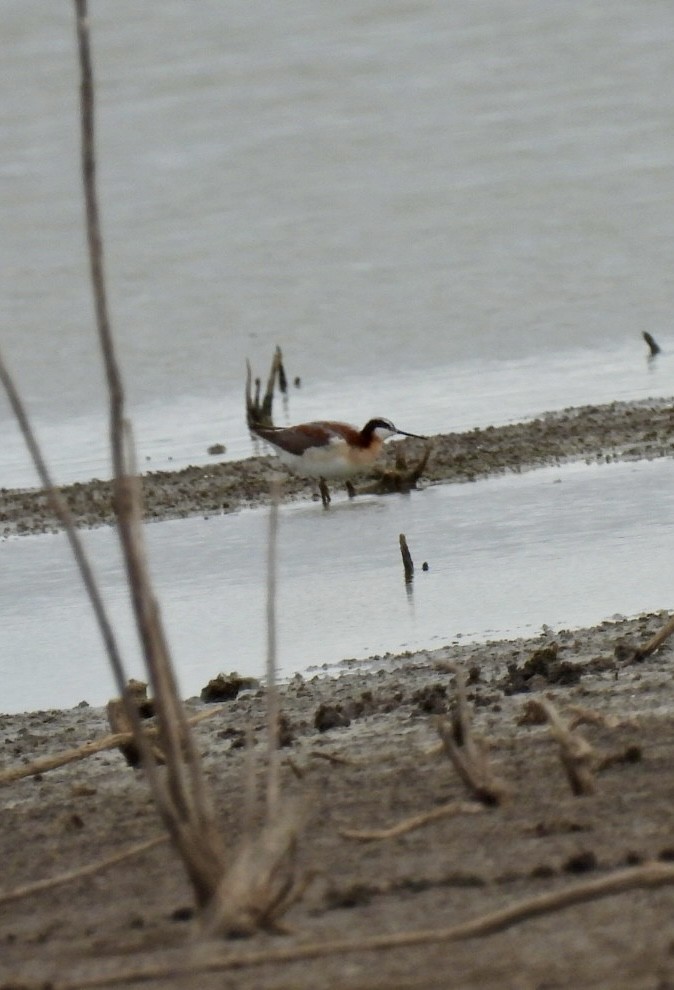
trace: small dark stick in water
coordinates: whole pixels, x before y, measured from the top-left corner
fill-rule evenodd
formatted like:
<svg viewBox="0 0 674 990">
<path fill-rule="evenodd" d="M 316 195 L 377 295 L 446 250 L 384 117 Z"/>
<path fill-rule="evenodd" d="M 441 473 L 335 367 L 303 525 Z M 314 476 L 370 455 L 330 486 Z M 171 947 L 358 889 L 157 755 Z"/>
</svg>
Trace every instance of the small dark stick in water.
<svg viewBox="0 0 674 990">
<path fill-rule="evenodd" d="M 414 573 L 414 566 L 410 552 L 407 543 L 405 534 L 400 533 L 399 537 L 400 547 L 403 563 L 406 583 L 410 583 L 412 581 Z"/>
<path fill-rule="evenodd" d="M 287 378 L 283 363 L 281 348 L 277 345 L 276 352 L 276 363 L 278 374 L 278 382 L 281 393 L 285 395 L 287 393 L 288 385 Z"/>
<path fill-rule="evenodd" d="M 642 335 L 649 348 L 651 357 L 654 357 L 661 352 L 661 349 L 651 334 L 643 330 Z"/>
</svg>

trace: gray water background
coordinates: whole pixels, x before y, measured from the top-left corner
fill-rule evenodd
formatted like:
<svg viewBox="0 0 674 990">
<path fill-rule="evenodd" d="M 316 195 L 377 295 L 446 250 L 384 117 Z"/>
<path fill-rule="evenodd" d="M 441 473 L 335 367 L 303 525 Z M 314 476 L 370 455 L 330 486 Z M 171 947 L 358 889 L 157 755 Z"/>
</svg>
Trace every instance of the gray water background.
<svg viewBox="0 0 674 990">
<path fill-rule="evenodd" d="M 404 429 L 428 433 L 508 422 L 557 407 L 672 394 L 672 312 L 674 204 L 674 8 L 665 0 L 545 3 L 522 0 L 457 0 L 453 3 L 297 0 L 274 6 L 253 0 L 93 1 L 90 5 L 97 89 L 99 179 L 111 309 L 143 466 L 157 468 L 209 461 L 208 444 L 223 441 L 231 458 L 252 453 L 241 403 L 245 357 L 263 374 L 276 344 L 283 346 L 289 374 L 303 382 L 276 411 L 279 422 L 331 417 L 360 423 L 373 414 L 390 416 Z M 78 75 L 71 4 L 34 0 L 2 0 L 0 43 L 0 345 L 26 399 L 58 481 L 108 476 L 107 405 L 93 324 L 79 168 Z M 34 553 L 3 542 L 2 597 L 14 615 L 17 600 L 26 601 L 25 634 L 38 625 L 43 599 L 33 599 L 29 575 L 14 557 Z M 36 483 L 4 398 L 0 398 L 0 487 Z M 340 536 L 340 551 L 356 560 L 362 548 L 362 525 L 349 525 Z M 477 532 L 491 530 L 501 509 L 487 498 L 475 504 Z M 663 579 L 661 594 L 610 611 L 665 606 L 672 590 Z M 647 362 L 641 331 L 649 330 L 664 347 L 656 362 Z M 39 538 L 34 556 L 37 576 L 47 567 L 49 539 Z M 335 633 L 325 637 L 326 658 L 352 648 Z M 315 527 L 299 546 L 308 563 L 317 555 Z M 553 535 L 530 533 L 543 555 Z M 366 645 L 374 652 L 390 646 L 374 633 Z M 26 655 L 43 648 L 29 638 Z M 457 619 L 446 635 L 465 631 Z M 248 543 L 239 557 L 258 552 Z M 382 568 L 367 581 L 384 580 Z"/>
</svg>

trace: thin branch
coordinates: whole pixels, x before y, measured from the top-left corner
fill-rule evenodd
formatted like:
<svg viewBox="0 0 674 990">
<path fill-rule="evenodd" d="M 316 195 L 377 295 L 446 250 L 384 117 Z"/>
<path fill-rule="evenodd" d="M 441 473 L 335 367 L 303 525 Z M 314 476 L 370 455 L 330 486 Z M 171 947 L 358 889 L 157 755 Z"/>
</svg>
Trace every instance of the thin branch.
<svg viewBox="0 0 674 990">
<path fill-rule="evenodd" d="M 98 974 L 54 981 L 52 990 L 95 990 L 99 988 L 138 981 L 148 981 L 188 975 L 193 979 L 198 972 L 222 972 L 266 965 L 277 965 L 348 953 L 386 951 L 415 946 L 488 936 L 535 918 L 554 913 L 576 905 L 638 889 L 657 888 L 674 884 L 674 865 L 662 863 L 650 863 L 527 899 L 459 924 L 445 928 L 419 930 L 326 942 L 317 942 L 258 952 L 215 955 L 208 960 L 196 956 L 179 961 L 161 962 L 153 961 L 114 973 Z"/>
<path fill-rule="evenodd" d="M 110 426 L 110 439 L 114 473 L 120 476 L 123 472 L 123 435 L 121 427 L 123 417 L 124 395 L 122 381 L 115 354 L 108 311 L 104 272 L 103 249 L 96 186 L 95 131 L 94 108 L 94 87 L 89 35 L 88 0 L 74 0 L 80 68 L 81 145 L 81 159 L 86 216 L 86 226 L 97 328 L 105 366 L 111 407 Z"/>
<path fill-rule="evenodd" d="M 124 694 L 128 679 L 113 630 L 97 585 L 96 579 L 85 552 L 71 512 L 67 503 L 53 481 L 31 425 L 26 411 L 17 389 L 0 354 L 0 378 L 41 483 L 47 494 L 53 509 L 63 526 L 93 610 L 106 650 L 120 694 Z"/>
<path fill-rule="evenodd" d="M 16 781 L 80 761 L 97 753 L 127 745 L 136 739 L 135 733 L 131 731 L 110 734 L 97 740 L 93 740 L 71 749 L 42 757 L 25 764 L 0 771 L 0 786 L 7 785 Z M 221 712 L 222 707 L 201 712 L 189 719 L 189 724 L 194 725 Z M 142 731 L 150 737 L 157 734 L 157 729 L 152 726 Z"/>
<path fill-rule="evenodd" d="M 444 750 L 465 785 L 477 799 L 488 805 L 501 805 L 510 795 L 510 787 L 495 776 L 491 768 L 485 741 L 473 735 L 470 712 L 466 696 L 464 673 L 454 667 L 456 689 L 456 704 L 452 714 L 451 724 L 445 720 L 438 719 L 436 725 Z"/>
<path fill-rule="evenodd" d="M 434 808 L 427 812 L 418 814 L 405 819 L 387 828 L 367 830 L 345 829 L 340 829 L 339 834 L 345 838 L 360 841 L 369 841 L 386 840 L 400 836 L 439 820 L 466 814 L 475 814 L 485 811 L 486 805 L 482 802 L 471 802 L 453 801 Z"/>
<path fill-rule="evenodd" d="M 640 659 L 646 658 L 656 651 L 674 632 L 674 616 L 672 616 L 664 626 L 638 651 Z"/>
<path fill-rule="evenodd" d="M 160 835 L 136 844 L 97 862 L 42 880 L 26 884 L 4 892 L 0 891 L 0 906 L 26 897 L 30 897 L 48 890 L 98 874 L 131 858 L 142 854 L 168 841 L 169 837 L 166 832 Z"/>
<path fill-rule="evenodd" d="M 274 480 L 271 486 L 271 504 L 269 521 L 267 572 L 267 655 L 266 670 L 267 692 L 268 774 L 267 779 L 267 820 L 273 821 L 277 814 L 280 798 L 279 720 L 279 699 L 277 683 L 277 640 L 276 617 L 278 528 L 280 489 L 280 481 Z"/>
<path fill-rule="evenodd" d="M 549 723 L 551 732 L 559 744 L 560 757 L 573 793 L 578 796 L 593 794 L 596 790 L 595 771 L 597 760 L 597 753 L 587 740 L 577 731 L 571 731 L 553 704 L 546 698 L 532 700 L 532 704 L 538 707 L 545 715 Z"/>
</svg>

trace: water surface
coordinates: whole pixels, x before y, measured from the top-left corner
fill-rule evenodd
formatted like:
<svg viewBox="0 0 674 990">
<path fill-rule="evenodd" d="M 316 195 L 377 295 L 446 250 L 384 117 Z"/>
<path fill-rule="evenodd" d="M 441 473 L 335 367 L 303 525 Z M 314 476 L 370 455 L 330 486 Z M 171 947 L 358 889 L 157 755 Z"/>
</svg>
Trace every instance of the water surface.
<svg viewBox="0 0 674 990">
<path fill-rule="evenodd" d="M 232 457 L 250 452 L 241 399 L 245 356 L 263 373 L 278 342 L 286 352 L 289 374 L 303 379 L 287 413 L 291 419 L 392 417 L 412 431 L 431 432 L 518 418 L 553 406 L 671 393 L 671 363 L 647 370 L 640 332 L 647 329 L 671 349 L 674 200 L 674 7 L 623 0 L 543 4 L 519 0 L 458 0 L 450 4 L 380 0 L 294 0 L 278 8 L 250 0 L 146 3 L 93 4 L 91 18 L 97 86 L 99 174 L 111 309 L 144 465 L 159 467 L 206 460 L 208 445 L 223 441 Z M 73 13 L 69 5 L 9 0 L 3 4 L 0 199 L 0 344 L 25 394 L 61 480 L 109 474 L 105 440 L 106 401 L 95 340 L 83 227 Z M 31 484 L 33 479 L 3 400 L 0 485 Z"/>
<path fill-rule="evenodd" d="M 662 532 L 674 513 L 674 465 L 673 461 L 597 466 L 572 465 L 455 486 L 439 486 L 404 497 L 337 499 L 328 513 L 308 502 L 281 507 L 278 614 L 279 666 L 283 676 L 323 668 L 345 659 L 442 646 L 458 638 L 474 641 L 534 634 L 544 626 L 574 628 L 613 616 L 669 607 L 674 579 L 674 564 Z M 233 515 L 156 523 L 146 527 L 151 562 L 183 694 L 194 695 L 220 670 L 262 676 L 266 649 L 265 609 L 267 510 L 247 510 Z M 104 702 L 114 690 L 100 641 L 63 536 L 9 538 L 0 545 L 4 560 L 0 614 L 3 631 L 1 711 Z M 105 527 L 84 534 L 133 676 L 143 676 L 114 531 Z M 405 587 L 398 544 L 398 533 L 405 532 L 417 567 L 412 588 Z"/>
</svg>

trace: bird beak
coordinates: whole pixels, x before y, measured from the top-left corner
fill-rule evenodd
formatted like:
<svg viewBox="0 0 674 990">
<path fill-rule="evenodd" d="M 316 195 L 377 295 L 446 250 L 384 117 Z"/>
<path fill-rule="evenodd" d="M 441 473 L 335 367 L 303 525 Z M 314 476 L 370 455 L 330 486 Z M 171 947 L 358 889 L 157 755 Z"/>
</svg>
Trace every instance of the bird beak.
<svg viewBox="0 0 674 990">
<path fill-rule="evenodd" d="M 414 438 L 427 440 L 428 437 L 404 431 L 398 430 L 397 431 L 398 434 L 401 435 Z"/>
</svg>

